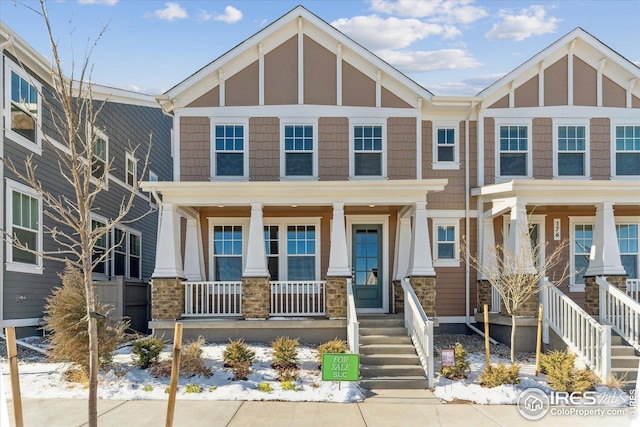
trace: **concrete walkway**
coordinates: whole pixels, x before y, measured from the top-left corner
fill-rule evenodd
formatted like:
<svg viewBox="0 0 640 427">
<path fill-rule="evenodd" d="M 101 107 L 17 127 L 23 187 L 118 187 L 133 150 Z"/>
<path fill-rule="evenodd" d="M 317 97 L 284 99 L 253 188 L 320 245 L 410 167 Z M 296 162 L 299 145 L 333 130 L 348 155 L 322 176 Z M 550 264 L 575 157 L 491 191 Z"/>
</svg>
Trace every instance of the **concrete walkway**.
<svg viewBox="0 0 640 427">
<path fill-rule="evenodd" d="M 364 402 L 353 404 L 298 402 L 230 401 L 177 400 L 173 426 L 206 427 L 236 426 L 279 427 L 286 426 L 319 427 L 336 426 L 347 427 L 358 426 L 403 427 L 430 426 L 465 427 L 539 425 L 565 427 L 572 424 L 582 427 L 622 427 L 631 426 L 630 409 L 626 408 L 626 415 L 605 417 L 587 416 L 553 416 L 549 414 L 539 421 L 528 421 L 521 417 L 514 405 L 443 404 L 427 390 L 376 390 Z M 100 427 L 165 426 L 167 402 L 159 400 L 117 401 L 113 400 L 102 400 L 98 402 L 99 422 Z M 23 399 L 23 408 L 25 427 L 75 427 L 86 426 L 87 400 L 61 399 Z M 9 401 L 10 419 L 13 427 L 12 409 Z"/>
</svg>

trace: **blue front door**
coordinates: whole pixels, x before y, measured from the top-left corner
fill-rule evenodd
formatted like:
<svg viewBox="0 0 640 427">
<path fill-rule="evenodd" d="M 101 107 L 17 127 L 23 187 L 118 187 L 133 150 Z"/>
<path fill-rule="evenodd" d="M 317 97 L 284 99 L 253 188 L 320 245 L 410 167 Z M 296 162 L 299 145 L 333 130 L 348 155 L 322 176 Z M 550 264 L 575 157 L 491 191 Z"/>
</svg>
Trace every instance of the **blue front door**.
<svg viewBox="0 0 640 427">
<path fill-rule="evenodd" d="M 352 261 L 354 293 L 355 304 L 357 308 L 382 308 L 383 277 L 382 262 L 382 225 L 376 224 L 371 225 L 352 225 Z"/>
</svg>

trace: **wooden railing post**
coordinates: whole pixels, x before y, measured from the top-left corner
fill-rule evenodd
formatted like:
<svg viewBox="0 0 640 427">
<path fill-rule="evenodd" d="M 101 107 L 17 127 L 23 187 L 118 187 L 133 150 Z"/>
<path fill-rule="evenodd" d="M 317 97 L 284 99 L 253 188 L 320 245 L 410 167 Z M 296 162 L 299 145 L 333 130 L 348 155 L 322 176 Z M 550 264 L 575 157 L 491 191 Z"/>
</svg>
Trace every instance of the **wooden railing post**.
<svg viewBox="0 0 640 427">
<path fill-rule="evenodd" d="M 183 323 L 176 323 L 175 325 L 173 349 L 173 354 L 171 376 L 166 421 L 166 427 L 172 427 L 173 423 L 175 407 L 176 396 L 178 384 L 180 361 L 182 336 Z"/>
<path fill-rule="evenodd" d="M 7 356 L 9 360 L 9 368 L 12 396 L 12 403 L 14 414 L 14 420 L 16 427 L 24 427 L 21 396 L 20 389 L 18 367 L 18 359 L 16 342 L 15 327 L 7 327 L 5 331 L 7 339 Z"/>
</svg>

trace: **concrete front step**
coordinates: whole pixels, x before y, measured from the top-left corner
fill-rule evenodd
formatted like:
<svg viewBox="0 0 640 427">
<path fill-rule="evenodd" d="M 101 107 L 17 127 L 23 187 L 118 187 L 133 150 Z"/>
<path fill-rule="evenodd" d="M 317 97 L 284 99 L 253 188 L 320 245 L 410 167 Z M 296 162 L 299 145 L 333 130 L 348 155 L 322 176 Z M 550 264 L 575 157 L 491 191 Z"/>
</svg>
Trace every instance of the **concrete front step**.
<svg viewBox="0 0 640 427">
<path fill-rule="evenodd" d="M 404 378 L 412 376 L 419 376 L 424 375 L 424 371 L 421 366 L 417 365 L 377 365 L 373 366 L 369 365 L 370 366 L 362 366 L 360 371 L 362 379 L 366 379 L 378 377 L 402 377 Z"/>
<path fill-rule="evenodd" d="M 412 342 L 411 337 L 406 335 L 402 336 L 392 335 L 369 335 L 360 337 L 360 345 L 377 344 L 411 344 Z"/>
<path fill-rule="evenodd" d="M 621 336 L 617 335 L 616 335 L 612 333 L 611 338 L 611 344 L 614 345 L 622 345 L 624 344 Z"/>
<path fill-rule="evenodd" d="M 640 361 L 640 357 L 633 355 L 635 356 L 612 356 L 611 361 L 611 368 L 626 368 L 637 369 L 639 361 Z"/>
<path fill-rule="evenodd" d="M 363 318 L 359 317 L 358 320 L 361 328 L 367 328 L 390 327 L 404 327 L 404 321 L 402 318 L 380 319 L 382 318 Z"/>
<path fill-rule="evenodd" d="M 415 354 L 383 354 L 361 355 L 360 360 L 361 365 L 366 366 L 389 365 L 414 365 L 419 366 L 420 364 L 418 356 L 414 353 Z"/>
<path fill-rule="evenodd" d="M 404 326 L 392 327 L 374 327 L 372 328 L 368 327 L 364 327 L 363 328 L 361 324 L 359 330 L 361 337 L 365 337 L 371 335 L 376 335 L 399 336 L 407 336 L 407 330 Z"/>
<path fill-rule="evenodd" d="M 635 350 L 633 347 L 626 345 L 612 345 L 611 348 L 611 355 L 612 357 L 617 356 L 635 356 Z"/>
<path fill-rule="evenodd" d="M 409 377 L 380 377 L 361 379 L 360 384 L 363 387 L 367 389 L 426 389 L 428 385 L 426 378 L 423 376 L 413 376 Z"/>
<path fill-rule="evenodd" d="M 615 377 L 624 381 L 630 381 L 635 382 L 637 378 L 638 374 L 637 369 L 619 368 L 614 368 L 612 367 L 610 371 L 612 375 L 615 375 Z"/>
<path fill-rule="evenodd" d="M 411 344 L 370 344 L 366 345 L 362 345 L 359 347 L 361 355 L 384 354 L 415 354 L 415 347 Z"/>
</svg>

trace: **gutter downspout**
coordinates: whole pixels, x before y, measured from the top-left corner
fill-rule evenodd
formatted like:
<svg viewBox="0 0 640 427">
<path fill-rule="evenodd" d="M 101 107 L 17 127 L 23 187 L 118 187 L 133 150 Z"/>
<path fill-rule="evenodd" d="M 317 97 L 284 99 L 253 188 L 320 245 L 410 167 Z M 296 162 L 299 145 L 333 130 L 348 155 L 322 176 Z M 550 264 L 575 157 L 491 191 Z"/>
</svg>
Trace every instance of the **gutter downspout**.
<svg viewBox="0 0 640 427">
<path fill-rule="evenodd" d="M 471 116 L 476 106 L 476 102 L 472 101 L 470 114 L 465 121 L 465 239 L 467 243 L 465 247 L 465 322 L 467 327 L 484 338 L 486 334 L 471 324 L 470 313 L 470 267 L 469 263 L 470 251 L 469 245 L 470 239 L 470 178 L 469 174 L 470 168 L 469 162 L 470 156 L 470 149 L 469 124 Z M 489 336 L 489 341 L 493 344 L 499 343 L 494 339 Z M 477 138 L 481 138 L 481 135 L 477 135 Z M 478 157 L 482 154 L 478 153 Z"/>
</svg>

